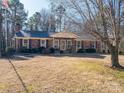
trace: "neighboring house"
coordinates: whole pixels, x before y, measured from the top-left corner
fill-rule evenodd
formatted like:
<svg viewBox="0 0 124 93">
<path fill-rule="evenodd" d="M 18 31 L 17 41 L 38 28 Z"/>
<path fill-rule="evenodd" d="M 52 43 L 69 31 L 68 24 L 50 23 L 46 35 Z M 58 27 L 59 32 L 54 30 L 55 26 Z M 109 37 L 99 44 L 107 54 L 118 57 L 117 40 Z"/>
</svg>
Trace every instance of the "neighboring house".
<svg viewBox="0 0 124 93">
<path fill-rule="evenodd" d="M 15 46 L 16 50 L 18 50 L 24 47 L 28 48 L 27 49 L 43 47 L 48 48 L 56 48 L 66 52 L 66 51 L 70 50 L 74 52 L 76 52 L 80 49 L 88 49 L 92 48 L 96 49 L 97 52 L 102 52 L 101 41 L 97 39 L 93 36 L 85 32 L 86 33 L 82 32 L 78 33 L 68 32 L 63 32 L 53 33 L 37 31 L 20 31 L 16 33 L 15 38 Z"/>
</svg>

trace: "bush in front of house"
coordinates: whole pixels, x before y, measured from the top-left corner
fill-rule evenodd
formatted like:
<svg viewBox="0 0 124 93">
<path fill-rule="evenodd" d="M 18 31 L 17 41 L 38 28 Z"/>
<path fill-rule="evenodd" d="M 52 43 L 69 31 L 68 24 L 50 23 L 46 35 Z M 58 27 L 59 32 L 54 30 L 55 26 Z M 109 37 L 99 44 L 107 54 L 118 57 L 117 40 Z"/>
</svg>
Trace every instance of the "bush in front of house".
<svg viewBox="0 0 124 93">
<path fill-rule="evenodd" d="M 47 48 L 43 50 L 43 54 L 49 54 L 50 52 L 48 48 Z"/>
<path fill-rule="evenodd" d="M 49 53 L 55 53 L 55 51 L 56 49 L 52 47 L 49 49 Z"/>
<path fill-rule="evenodd" d="M 96 53 L 96 49 L 92 48 L 88 48 L 90 49 L 85 49 L 85 52 L 88 53 Z"/>
<path fill-rule="evenodd" d="M 32 48 L 28 49 L 25 47 L 23 47 L 19 49 L 19 52 L 22 53 L 41 53 L 41 49 L 37 48 Z"/>
<path fill-rule="evenodd" d="M 39 47 L 38 51 L 39 49 L 39 53 L 44 53 L 44 52 L 46 48 L 44 47 Z"/>
<path fill-rule="evenodd" d="M 6 52 L 3 48 L 1 51 L 0 57 L 5 57 L 10 56 L 8 52 Z"/>
<path fill-rule="evenodd" d="M 60 50 L 60 54 L 63 54 L 65 52 L 62 50 Z"/>
<path fill-rule="evenodd" d="M 8 54 L 10 55 L 12 55 L 17 51 L 13 48 L 8 48 Z"/>
<path fill-rule="evenodd" d="M 123 51 L 119 51 L 119 52 L 120 55 L 124 55 L 124 52 Z"/>
<path fill-rule="evenodd" d="M 26 52 L 26 47 L 23 47 L 19 49 L 19 52 L 23 53 Z"/>
<path fill-rule="evenodd" d="M 29 53 L 31 51 L 25 47 L 23 47 L 19 49 L 19 52 L 24 53 Z"/>
<path fill-rule="evenodd" d="M 122 51 L 119 51 L 119 54 L 122 55 Z"/>
<path fill-rule="evenodd" d="M 39 51 L 39 49 L 37 48 L 33 48 L 29 50 L 32 52 L 30 53 L 38 53 Z"/>
<path fill-rule="evenodd" d="M 77 53 L 84 53 L 84 49 L 78 49 Z"/>
</svg>

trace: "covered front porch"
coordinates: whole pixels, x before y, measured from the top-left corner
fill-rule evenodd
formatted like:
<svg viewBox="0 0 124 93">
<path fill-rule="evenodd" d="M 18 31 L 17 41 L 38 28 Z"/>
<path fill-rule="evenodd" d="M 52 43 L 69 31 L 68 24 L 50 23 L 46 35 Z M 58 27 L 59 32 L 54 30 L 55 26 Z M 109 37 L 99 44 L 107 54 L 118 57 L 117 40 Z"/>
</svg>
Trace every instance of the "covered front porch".
<svg viewBox="0 0 124 93">
<path fill-rule="evenodd" d="M 76 47 L 75 44 L 75 42 L 76 44 L 75 39 L 63 38 L 53 38 L 53 42 L 52 40 L 53 44 L 53 48 L 58 49 L 61 51 L 68 52 L 75 52 Z"/>
<path fill-rule="evenodd" d="M 47 48 L 48 46 L 48 42 L 49 38 L 15 38 L 15 46 L 16 50 L 23 48 L 30 49 L 32 49 L 42 47 Z"/>
<path fill-rule="evenodd" d="M 61 32 L 51 35 L 52 40 L 53 44 L 53 46 L 52 44 L 53 48 L 59 49 L 60 51 L 69 52 L 76 52 L 76 38 L 77 38 L 79 37 L 75 34 L 70 32 Z"/>
</svg>

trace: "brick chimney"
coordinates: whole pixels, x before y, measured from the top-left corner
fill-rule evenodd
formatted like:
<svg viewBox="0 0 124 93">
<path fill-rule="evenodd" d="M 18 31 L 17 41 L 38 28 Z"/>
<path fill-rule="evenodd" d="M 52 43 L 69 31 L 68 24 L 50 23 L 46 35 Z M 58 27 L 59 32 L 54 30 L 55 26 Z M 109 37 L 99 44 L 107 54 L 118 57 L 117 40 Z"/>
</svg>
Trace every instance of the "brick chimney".
<svg viewBox="0 0 124 93">
<path fill-rule="evenodd" d="M 21 29 L 21 25 L 20 24 L 16 24 L 15 29 L 16 32 L 19 32 Z"/>
</svg>

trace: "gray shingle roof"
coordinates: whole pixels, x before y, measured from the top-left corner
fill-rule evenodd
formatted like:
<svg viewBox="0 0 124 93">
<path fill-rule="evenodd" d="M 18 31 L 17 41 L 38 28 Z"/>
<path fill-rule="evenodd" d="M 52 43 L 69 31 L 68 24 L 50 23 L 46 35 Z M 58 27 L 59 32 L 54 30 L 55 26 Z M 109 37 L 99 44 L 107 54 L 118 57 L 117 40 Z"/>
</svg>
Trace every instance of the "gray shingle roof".
<svg viewBox="0 0 124 93">
<path fill-rule="evenodd" d="M 81 31 L 83 32 L 63 32 L 51 33 L 47 32 L 43 31 L 45 32 L 39 31 L 20 31 L 16 33 L 15 37 L 23 37 L 21 38 L 25 37 L 38 38 L 50 38 L 50 37 L 54 38 L 52 37 L 57 38 L 71 38 L 72 39 L 73 38 L 79 40 L 91 40 L 91 41 L 93 40 L 97 40 L 97 38 L 90 34 L 86 32 Z"/>
<path fill-rule="evenodd" d="M 80 32 L 75 32 L 75 34 L 76 34 L 80 37 L 77 39 L 82 40 L 92 40 L 90 41 L 94 40 L 92 41 L 97 40 L 97 38 L 91 34 L 84 31 Z"/>
<path fill-rule="evenodd" d="M 26 37 L 39 38 L 49 38 L 49 33 L 48 32 L 36 31 L 20 31 L 16 33 L 16 37 Z"/>
</svg>

